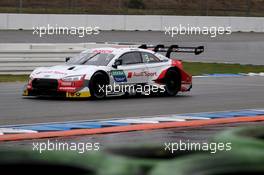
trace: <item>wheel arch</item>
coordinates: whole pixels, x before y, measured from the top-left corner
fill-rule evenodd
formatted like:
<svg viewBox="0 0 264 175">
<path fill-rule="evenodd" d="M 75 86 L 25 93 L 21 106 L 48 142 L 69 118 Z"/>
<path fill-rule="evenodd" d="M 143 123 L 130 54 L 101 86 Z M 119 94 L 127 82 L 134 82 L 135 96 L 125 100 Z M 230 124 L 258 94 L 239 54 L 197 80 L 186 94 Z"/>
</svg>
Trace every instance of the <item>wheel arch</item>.
<svg viewBox="0 0 264 175">
<path fill-rule="evenodd" d="M 169 67 L 168 69 L 162 71 L 162 72 L 156 81 L 156 82 L 163 83 L 164 83 L 165 77 L 167 73 L 169 70 L 173 70 L 177 72 L 178 73 L 178 77 L 177 77 L 179 80 L 180 85 L 181 85 L 182 79 L 182 74 L 181 69 L 177 68 L 179 67 L 171 66 L 173 67 Z"/>
<path fill-rule="evenodd" d="M 103 70 L 98 70 L 95 72 L 94 73 L 91 77 L 90 79 L 92 79 L 96 73 L 101 73 L 106 76 L 107 80 L 107 84 L 111 83 L 110 82 L 110 78 L 108 74 Z"/>
<path fill-rule="evenodd" d="M 167 71 L 172 70 L 173 70 L 177 72 L 179 77 L 178 77 L 181 83 L 182 77 L 182 71 L 177 67 L 174 66 L 169 68 L 168 67 Z"/>
</svg>

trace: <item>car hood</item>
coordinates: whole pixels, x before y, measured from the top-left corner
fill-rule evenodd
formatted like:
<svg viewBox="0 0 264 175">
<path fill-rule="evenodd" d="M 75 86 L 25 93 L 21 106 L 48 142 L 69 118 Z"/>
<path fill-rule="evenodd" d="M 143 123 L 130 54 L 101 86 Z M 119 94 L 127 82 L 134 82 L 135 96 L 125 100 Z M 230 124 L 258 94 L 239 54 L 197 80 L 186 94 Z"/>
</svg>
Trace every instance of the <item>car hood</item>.
<svg viewBox="0 0 264 175">
<path fill-rule="evenodd" d="M 101 70 L 106 68 L 105 66 L 101 66 L 85 65 L 70 65 L 64 64 L 66 65 L 61 65 L 49 67 L 43 67 L 37 68 L 32 72 L 30 76 L 33 78 L 45 78 L 56 79 L 60 79 L 67 76 L 80 75 L 85 75 L 88 77 L 92 76 L 92 74 L 98 70 Z"/>
</svg>

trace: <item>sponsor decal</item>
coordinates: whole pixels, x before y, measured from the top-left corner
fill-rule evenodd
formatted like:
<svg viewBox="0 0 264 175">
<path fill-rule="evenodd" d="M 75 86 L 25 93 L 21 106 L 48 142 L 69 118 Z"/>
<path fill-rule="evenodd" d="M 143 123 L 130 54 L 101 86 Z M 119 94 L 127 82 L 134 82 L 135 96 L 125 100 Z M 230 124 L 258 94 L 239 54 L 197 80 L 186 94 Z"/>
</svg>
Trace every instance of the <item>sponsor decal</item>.
<svg viewBox="0 0 264 175">
<path fill-rule="evenodd" d="M 126 76 L 123 70 L 112 70 L 110 73 L 110 75 L 112 75 L 115 81 L 118 82 L 127 82 Z"/>
<path fill-rule="evenodd" d="M 86 92 L 68 92 L 66 93 L 66 97 L 71 98 L 86 97 L 90 97 L 91 96 L 89 91 L 84 91 Z"/>
<path fill-rule="evenodd" d="M 155 72 L 144 71 L 142 72 L 128 72 L 128 78 L 136 77 L 145 76 L 150 77 L 157 76 L 157 73 Z"/>
<path fill-rule="evenodd" d="M 28 96 L 28 90 L 24 90 L 23 92 L 23 96 Z"/>
<path fill-rule="evenodd" d="M 128 78 L 131 78 L 133 74 L 133 72 L 128 72 Z"/>
</svg>

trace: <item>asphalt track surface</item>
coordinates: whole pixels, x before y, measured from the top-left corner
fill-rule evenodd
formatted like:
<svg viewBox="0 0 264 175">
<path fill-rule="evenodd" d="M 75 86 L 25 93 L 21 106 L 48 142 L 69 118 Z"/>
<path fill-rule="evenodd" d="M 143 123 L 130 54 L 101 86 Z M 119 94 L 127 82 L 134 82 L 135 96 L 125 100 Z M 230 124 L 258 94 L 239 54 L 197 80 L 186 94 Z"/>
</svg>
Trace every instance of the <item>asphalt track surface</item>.
<svg viewBox="0 0 264 175">
<path fill-rule="evenodd" d="M 263 51 L 264 49 L 264 33 L 234 33 L 230 35 L 219 35 L 213 38 L 208 35 L 177 35 L 173 37 L 164 34 L 164 32 L 144 31 L 103 31 L 98 35 L 86 35 L 86 37 L 81 38 L 74 35 L 46 35 L 41 37 L 32 34 L 32 31 L 8 31 L 2 30 L 0 33 L 0 43 L 76 43 L 99 42 L 138 43 L 165 44 L 167 45 L 176 44 L 184 46 L 192 46 L 205 45 L 205 51 L 202 55 L 195 56 L 191 54 L 178 54 L 173 56 L 186 61 L 213 62 L 219 62 L 234 63 L 247 64 L 264 65 Z"/>
<path fill-rule="evenodd" d="M 126 98 L 114 97 L 103 100 L 96 101 L 86 100 L 71 100 L 48 98 L 22 98 L 21 95 L 24 83 L 0 83 L 0 125 L 31 123 L 52 122 L 61 121 L 86 120 L 100 119 L 119 118 L 157 115 L 203 112 L 233 110 L 259 108 L 263 108 L 264 100 L 264 77 L 256 76 L 252 77 L 246 76 L 243 77 L 226 77 L 194 78 L 194 82 L 192 92 L 185 94 L 180 94 L 175 97 L 150 97 L 146 96 L 138 97 L 132 97 Z"/>
</svg>

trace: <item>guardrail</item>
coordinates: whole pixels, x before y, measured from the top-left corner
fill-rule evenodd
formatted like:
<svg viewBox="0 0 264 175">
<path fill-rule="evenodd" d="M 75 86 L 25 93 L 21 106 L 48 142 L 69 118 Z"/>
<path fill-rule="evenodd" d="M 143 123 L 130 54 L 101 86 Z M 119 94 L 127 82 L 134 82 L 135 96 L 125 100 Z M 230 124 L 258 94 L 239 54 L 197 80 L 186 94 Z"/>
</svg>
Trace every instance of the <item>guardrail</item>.
<svg viewBox="0 0 264 175">
<path fill-rule="evenodd" d="M 126 47 L 130 45 L 124 45 L 116 43 L 117 44 L 111 43 L 83 43 L 75 44 L 77 43 L 65 44 L 56 43 L 54 44 L 28 44 L 22 43 L 24 44 L 0 44 L 0 74 L 29 74 L 33 69 L 37 67 L 57 65 L 63 63 L 66 57 L 72 56 L 76 55 L 82 51 L 89 48 L 108 47 Z"/>
<path fill-rule="evenodd" d="M 36 51 L 26 50 L 28 51 L 18 51 L 11 50 L 9 51 L 0 51 L 0 74 L 29 74 L 34 68 L 39 67 L 46 66 L 50 66 L 62 63 L 65 59 L 65 57 L 69 56 L 73 56 L 79 53 L 81 51 L 75 50 L 76 51 L 62 50 L 57 51 L 53 50 L 41 51 L 40 50 Z"/>
<path fill-rule="evenodd" d="M 165 27 L 172 26 L 178 26 L 180 23 L 184 26 L 193 25 L 196 27 L 219 27 L 217 26 L 225 27 L 230 26 L 233 32 L 241 31 L 242 32 L 264 32 L 264 17 L 239 17 L 205 16 L 185 16 L 153 15 L 81 15 L 73 14 L 75 15 L 67 14 L 20 14 L 2 13 L 0 16 L 0 29 L 8 30 L 13 29 L 18 29 L 31 30 L 35 27 L 46 26 L 48 25 L 66 27 L 82 27 L 91 26 L 93 27 L 98 26 L 102 30 L 139 30 L 146 31 L 150 30 L 155 31 L 164 31 Z"/>
</svg>

